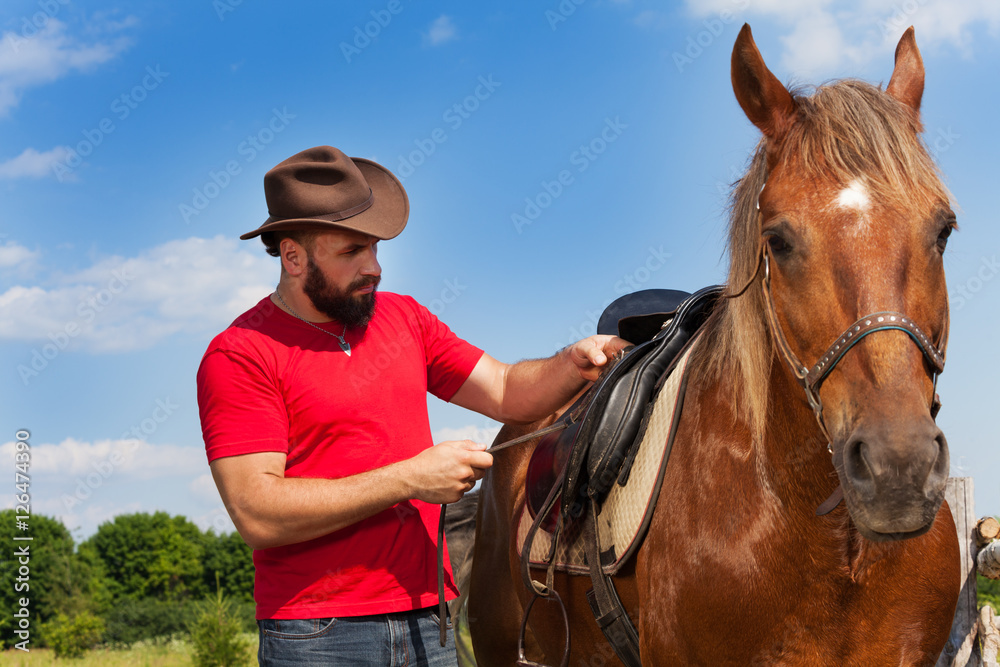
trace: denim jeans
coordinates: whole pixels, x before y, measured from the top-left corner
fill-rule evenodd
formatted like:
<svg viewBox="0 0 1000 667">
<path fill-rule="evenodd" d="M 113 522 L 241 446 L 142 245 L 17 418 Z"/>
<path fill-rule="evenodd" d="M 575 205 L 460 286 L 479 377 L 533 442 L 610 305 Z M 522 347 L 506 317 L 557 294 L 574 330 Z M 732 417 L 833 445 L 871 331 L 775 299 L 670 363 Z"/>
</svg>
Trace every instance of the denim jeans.
<svg viewBox="0 0 1000 667">
<path fill-rule="evenodd" d="M 306 667 L 336 665 L 392 667 L 429 666 L 456 666 L 457 660 L 453 631 L 449 628 L 446 647 L 440 647 L 438 617 L 435 607 L 405 612 L 356 617 L 285 620 L 281 619 L 258 620 L 260 639 L 258 658 L 260 665 L 270 667 Z"/>
</svg>

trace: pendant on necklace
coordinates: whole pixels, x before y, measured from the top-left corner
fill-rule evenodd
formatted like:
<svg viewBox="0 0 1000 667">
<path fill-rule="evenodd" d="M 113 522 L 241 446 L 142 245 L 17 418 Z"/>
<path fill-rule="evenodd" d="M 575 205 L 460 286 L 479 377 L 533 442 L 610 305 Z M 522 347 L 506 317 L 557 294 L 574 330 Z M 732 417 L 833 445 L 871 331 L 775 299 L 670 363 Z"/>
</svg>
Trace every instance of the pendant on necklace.
<svg viewBox="0 0 1000 667">
<path fill-rule="evenodd" d="M 338 340 L 339 344 L 341 348 L 347 355 L 347 356 L 351 356 L 351 348 L 349 343 L 347 343 L 344 337 L 339 335 L 333 334 Z"/>
</svg>

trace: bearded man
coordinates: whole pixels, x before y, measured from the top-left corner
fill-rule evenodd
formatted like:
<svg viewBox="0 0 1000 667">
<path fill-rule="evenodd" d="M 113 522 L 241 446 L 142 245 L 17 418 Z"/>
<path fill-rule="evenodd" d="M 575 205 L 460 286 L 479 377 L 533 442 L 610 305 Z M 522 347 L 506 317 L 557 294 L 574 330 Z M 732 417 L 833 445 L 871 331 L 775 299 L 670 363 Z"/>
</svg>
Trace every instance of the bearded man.
<svg viewBox="0 0 1000 667">
<path fill-rule="evenodd" d="M 259 661 L 263 665 L 337 664 L 372 665 L 456 664 L 453 637 L 443 649 L 438 642 L 437 593 L 437 506 L 459 500 L 493 463 L 485 444 L 456 440 L 433 446 L 427 410 L 426 392 L 502 422 L 531 422 L 555 411 L 598 375 L 601 366 L 627 343 L 613 336 L 591 336 L 546 359 L 503 364 L 459 337 L 411 297 L 377 291 L 382 270 L 377 258 L 378 242 L 398 236 L 408 220 L 409 202 L 401 183 L 384 167 L 325 145 L 292 156 L 265 174 L 264 189 L 270 217 L 242 240 L 260 236 L 268 253 L 281 259 L 278 287 L 211 341 L 197 374 L 198 396 L 204 441 L 213 477 L 238 532 L 254 551 L 256 612 L 260 633 Z M 448 596 L 457 596 L 446 557 Z"/>
</svg>

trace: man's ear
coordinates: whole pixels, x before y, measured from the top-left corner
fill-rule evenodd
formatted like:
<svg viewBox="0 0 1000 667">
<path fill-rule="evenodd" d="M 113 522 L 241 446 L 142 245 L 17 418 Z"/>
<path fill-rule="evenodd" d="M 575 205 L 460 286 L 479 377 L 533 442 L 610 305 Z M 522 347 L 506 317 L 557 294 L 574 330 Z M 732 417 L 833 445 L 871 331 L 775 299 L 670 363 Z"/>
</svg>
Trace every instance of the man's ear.
<svg viewBox="0 0 1000 667">
<path fill-rule="evenodd" d="M 279 257 L 281 261 L 283 271 L 292 276 L 299 276 L 304 273 L 308 264 L 308 256 L 303 246 L 290 238 L 285 238 L 280 241 L 279 250 Z"/>
</svg>

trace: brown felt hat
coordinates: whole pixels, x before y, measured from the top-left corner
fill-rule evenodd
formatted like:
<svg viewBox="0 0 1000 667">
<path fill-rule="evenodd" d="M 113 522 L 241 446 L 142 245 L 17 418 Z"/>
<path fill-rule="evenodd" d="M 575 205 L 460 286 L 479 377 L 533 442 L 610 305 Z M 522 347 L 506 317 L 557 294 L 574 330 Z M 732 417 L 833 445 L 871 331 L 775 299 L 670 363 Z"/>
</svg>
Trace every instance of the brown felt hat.
<svg viewBox="0 0 1000 667">
<path fill-rule="evenodd" d="M 282 162 L 266 173 L 264 180 L 265 198 L 270 216 L 258 229 L 239 236 L 246 241 L 265 232 L 280 230 L 338 228 L 358 231 L 382 239 L 390 239 L 398 235 L 406 225 L 409 211 L 408 198 L 400 182 L 389 170 L 370 160 L 347 157 L 341 150 L 328 146 L 319 146 L 301 152 Z"/>
</svg>

